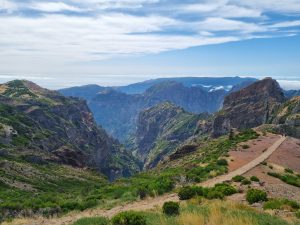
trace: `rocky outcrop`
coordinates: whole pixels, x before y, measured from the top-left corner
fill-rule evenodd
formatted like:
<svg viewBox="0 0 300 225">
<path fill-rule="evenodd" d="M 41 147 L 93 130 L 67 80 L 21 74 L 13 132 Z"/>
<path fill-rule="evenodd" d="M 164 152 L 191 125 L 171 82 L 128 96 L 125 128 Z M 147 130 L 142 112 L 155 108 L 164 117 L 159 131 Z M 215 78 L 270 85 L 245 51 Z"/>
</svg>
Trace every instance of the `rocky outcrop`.
<svg viewBox="0 0 300 225">
<path fill-rule="evenodd" d="M 1 144 L 17 150 L 18 149 L 28 149 L 51 154 L 50 160 L 59 163 L 67 164 L 79 167 L 89 167 L 94 168 L 109 175 L 112 179 L 118 176 L 127 175 L 134 172 L 138 169 L 136 163 L 125 149 L 123 149 L 117 141 L 108 136 L 104 130 L 95 123 L 93 116 L 85 101 L 74 98 L 64 97 L 57 92 L 44 89 L 31 82 L 17 80 L 6 84 L 0 85 L 0 109 L 1 115 L 0 122 L 1 126 L 0 137 Z M 7 134 L 12 133 L 12 135 Z"/>
<path fill-rule="evenodd" d="M 165 102 L 141 112 L 139 116 L 137 132 L 135 136 L 136 154 L 144 163 L 144 168 L 147 169 L 156 166 L 162 159 L 175 151 L 177 146 L 178 146 L 183 142 L 194 135 L 197 129 L 198 122 L 201 116 L 186 112 L 180 107 L 174 105 L 169 102 Z"/>
<path fill-rule="evenodd" d="M 268 122 L 270 119 L 270 117 L 273 113 L 282 103 L 286 101 L 283 92 L 278 83 L 274 80 L 270 78 L 266 78 L 236 92 L 234 92 L 225 97 L 223 109 L 217 113 L 214 119 L 213 125 L 212 136 L 217 137 L 228 133 L 231 128 L 244 129 L 256 127 L 263 124 Z"/>
<path fill-rule="evenodd" d="M 300 96 L 296 96 L 289 100 L 283 104 L 275 111 L 270 119 L 271 123 L 276 125 L 275 130 L 276 128 L 279 132 L 298 138 L 300 138 Z"/>
</svg>

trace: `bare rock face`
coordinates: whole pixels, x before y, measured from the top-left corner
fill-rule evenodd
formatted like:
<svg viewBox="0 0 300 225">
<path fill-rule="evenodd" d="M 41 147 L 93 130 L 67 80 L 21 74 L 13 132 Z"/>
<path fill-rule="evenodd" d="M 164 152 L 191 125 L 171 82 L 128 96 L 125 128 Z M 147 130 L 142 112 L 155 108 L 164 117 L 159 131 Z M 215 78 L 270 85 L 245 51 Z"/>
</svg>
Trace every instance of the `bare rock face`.
<svg viewBox="0 0 300 225">
<path fill-rule="evenodd" d="M 276 125 L 279 132 L 284 133 L 290 136 L 297 137 L 295 138 L 300 138 L 300 96 L 296 96 L 289 100 L 283 104 L 278 108 L 270 119 L 270 122 Z"/>
<path fill-rule="evenodd" d="M 241 91 L 234 92 L 225 97 L 223 108 L 221 111 L 216 114 L 213 124 L 212 136 L 217 137 L 228 133 L 231 128 L 244 129 L 256 127 L 265 123 L 269 122 L 271 116 L 274 112 L 282 103 L 286 101 L 283 92 L 278 83 L 274 80 L 270 78 L 266 78 L 262 80 L 257 82 L 256 82 L 249 86 L 240 90 Z"/>
<path fill-rule="evenodd" d="M 151 168 L 157 165 L 165 157 L 173 153 L 180 144 L 195 134 L 198 122 L 202 115 L 197 115 L 186 112 L 183 108 L 176 106 L 169 102 L 164 102 L 148 109 L 139 114 L 138 124 L 135 141 L 137 156 L 142 160 L 145 169 Z"/>
<path fill-rule="evenodd" d="M 117 172 L 118 176 L 127 175 L 135 172 L 138 168 L 132 156 L 124 150 L 117 141 L 108 136 L 104 130 L 95 123 L 93 116 L 85 101 L 74 98 L 64 97 L 57 92 L 44 89 L 31 82 L 17 80 L 1 85 L 0 86 L 0 111 L 1 115 L 0 120 L 0 144 L 15 150 L 22 149 L 22 151 L 28 149 L 32 152 L 43 152 L 52 155 L 51 160 L 56 162 L 78 167 L 90 167 L 106 173 L 109 177 L 112 170 Z M 113 176 L 112 179 L 117 177 Z"/>
</svg>

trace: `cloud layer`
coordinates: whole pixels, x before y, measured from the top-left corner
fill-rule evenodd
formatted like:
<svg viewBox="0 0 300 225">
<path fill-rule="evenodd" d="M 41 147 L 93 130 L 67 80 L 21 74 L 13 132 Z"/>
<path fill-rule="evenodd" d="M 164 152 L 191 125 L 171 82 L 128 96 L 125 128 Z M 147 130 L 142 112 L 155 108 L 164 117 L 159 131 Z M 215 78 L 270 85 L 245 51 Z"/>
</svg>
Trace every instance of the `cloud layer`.
<svg viewBox="0 0 300 225">
<path fill-rule="evenodd" d="M 214 1 L 194 0 L 181 1 L 177 0 L 60 0 L 53 1 L 37 0 L 0 0 L 0 62 L 7 70 L 16 62 L 31 65 L 42 63 L 57 65 L 72 63 L 95 61 L 113 57 L 150 54 L 204 45 L 215 44 L 257 38 L 266 38 L 297 35 L 300 27 L 300 0 L 218 0 Z"/>
</svg>

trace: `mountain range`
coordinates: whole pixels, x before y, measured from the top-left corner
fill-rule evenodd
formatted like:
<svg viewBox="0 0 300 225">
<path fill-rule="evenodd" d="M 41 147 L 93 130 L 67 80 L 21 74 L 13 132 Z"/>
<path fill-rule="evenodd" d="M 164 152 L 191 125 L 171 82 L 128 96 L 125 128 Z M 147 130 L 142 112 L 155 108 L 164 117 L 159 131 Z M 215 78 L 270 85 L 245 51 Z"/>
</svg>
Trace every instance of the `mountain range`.
<svg viewBox="0 0 300 225">
<path fill-rule="evenodd" d="M 122 87 L 102 87 L 95 85 L 91 85 L 79 87 L 75 87 L 61 90 L 58 91 L 66 96 L 75 96 L 87 100 L 88 105 L 93 113 L 96 121 L 107 130 L 108 133 L 119 140 L 123 143 L 127 143 L 130 138 L 136 132 L 137 126 L 137 120 L 140 112 L 157 104 L 167 101 L 181 107 L 188 112 L 195 113 L 200 113 L 204 112 L 213 113 L 217 111 L 221 108 L 225 96 L 232 91 L 236 91 L 256 81 L 254 78 L 247 78 L 233 77 L 231 78 L 166 78 L 147 81 Z"/>
<path fill-rule="evenodd" d="M 229 90 L 206 90 L 202 87 L 188 87 L 176 81 L 163 81 L 153 85 L 141 94 L 132 94 L 124 93 L 114 88 L 102 88 L 99 93 L 98 86 L 91 85 L 66 90 L 82 98 L 65 96 L 58 92 L 45 89 L 29 81 L 17 80 L 0 85 L 0 220 L 23 215 L 50 215 L 102 205 L 108 206 L 122 202 L 133 201 L 140 197 L 160 195 L 184 184 L 203 181 L 228 172 L 229 151 L 249 147 L 244 142 L 255 139 L 253 146 L 258 145 L 264 138 L 272 142 L 276 134 L 283 134 L 300 139 L 300 99 L 296 92 L 289 96 L 280 87 L 276 80 L 269 78 L 256 81 L 248 80 L 238 83 Z M 125 133 L 126 147 L 115 138 L 110 136 L 94 118 L 100 117 L 114 130 Z M 93 95 L 83 100 L 84 95 Z M 235 154 L 248 153 L 244 150 Z"/>
</svg>

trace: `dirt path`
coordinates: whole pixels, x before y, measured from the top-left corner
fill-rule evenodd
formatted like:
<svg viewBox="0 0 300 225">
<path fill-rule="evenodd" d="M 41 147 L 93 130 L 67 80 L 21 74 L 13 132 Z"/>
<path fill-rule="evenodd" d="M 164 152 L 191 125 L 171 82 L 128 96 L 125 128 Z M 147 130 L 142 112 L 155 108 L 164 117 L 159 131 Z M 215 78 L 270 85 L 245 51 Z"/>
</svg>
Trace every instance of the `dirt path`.
<svg viewBox="0 0 300 225">
<path fill-rule="evenodd" d="M 209 180 L 198 185 L 209 187 L 211 187 L 218 183 L 220 183 L 231 180 L 234 176 L 241 175 L 247 172 L 255 167 L 270 157 L 273 152 L 277 150 L 282 143 L 286 140 L 286 137 L 283 136 L 278 140 L 264 152 L 258 157 L 247 164 L 243 166 L 236 170 L 229 173 Z"/>
<path fill-rule="evenodd" d="M 150 199 L 143 200 L 112 208 L 111 210 L 93 209 L 87 210 L 83 212 L 73 212 L 63 217 L 59 218 L 47 219 L 43 218 L 29 219 L 24 219 L 16 220 L 11 223 L 3 225 L 69 225 L 80 218 L 84 217 L 99 216 L 111 217 L 116 214 L 123 211 L 134 210 L 142 211 L 152 209 L 156 207 L 161 207 L 165 201 L 179 201 L 177 194 L 172 193 L 154 198 Z M 237 175 L 241 175 L 247 172 L 255 167 L 270 157 L 270 156 L 286 139 L 286 137 L 282 137 L 278 140 L 263 153 L 258 157 L 252 161 L 236 170 L 227 174 L 223 175 L 207 181 L 198 185 L 209 187 L 216 185 L 215 184 L 230 180 Z"/>
</svg>

